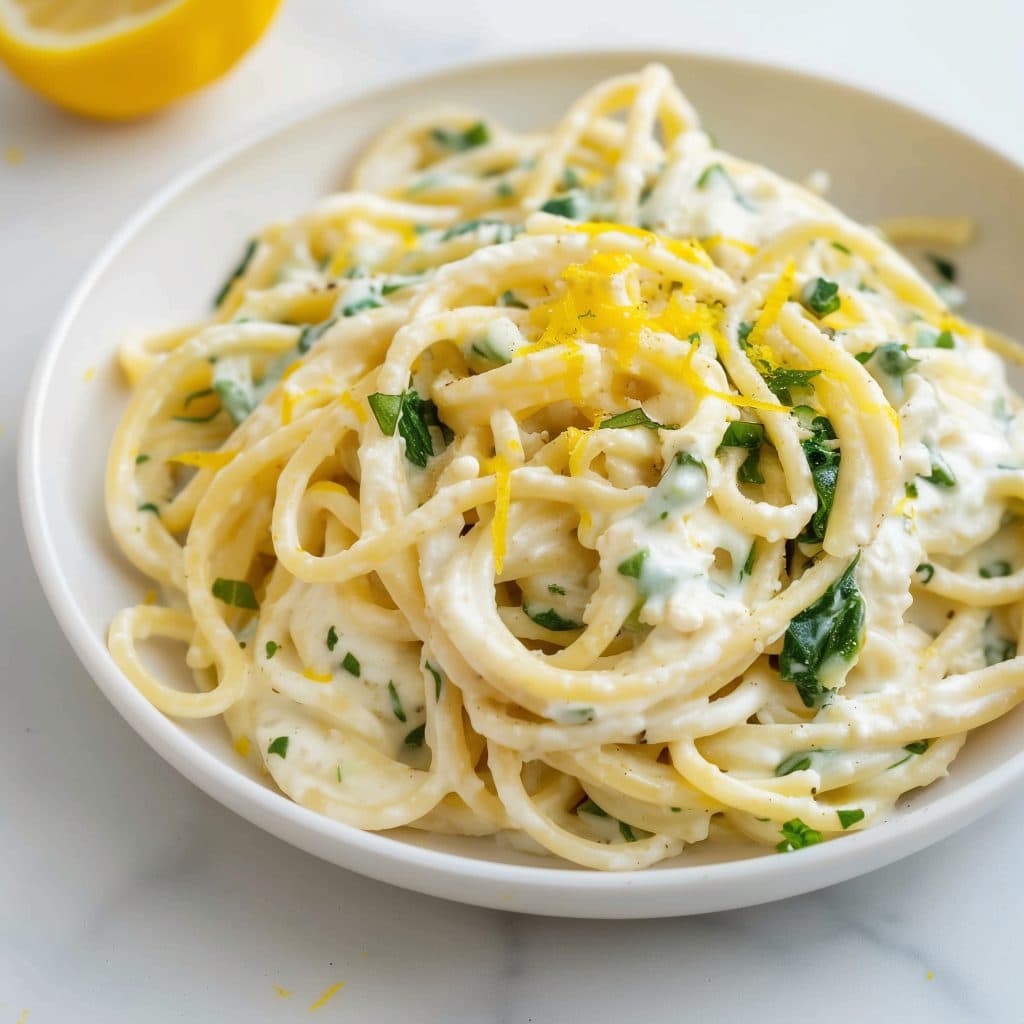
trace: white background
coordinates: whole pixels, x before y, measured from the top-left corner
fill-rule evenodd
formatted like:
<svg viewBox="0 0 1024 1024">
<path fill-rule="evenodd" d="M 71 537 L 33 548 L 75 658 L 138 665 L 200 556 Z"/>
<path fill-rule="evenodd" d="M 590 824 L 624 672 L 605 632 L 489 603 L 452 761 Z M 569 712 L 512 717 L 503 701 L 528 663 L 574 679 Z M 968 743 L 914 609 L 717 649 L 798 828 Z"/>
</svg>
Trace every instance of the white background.
<svg viewBox="0 0 1024 1024">
<path fill-rule="evenodd" d="M 313 1020 L 461 1024 L 635 1020 L 1020 1021 L 1018 920 L 1024 916 L 1020 863 L 1024 840 L 1024 796 L 924 854 L 824 892 L 743 912 L 673 921 L 604 924 L 532 919 L 445 904 L 356 878 L 264 835 L 193 789 L 142 744 L 96 691 L 59 633 L 32 573 L 18 521 L 14 471 L 17 419 L 33 359 L 67 294 L 99 247 L 144 198 L 180 170 L 262 124 L 332 93 L 354 92 L 411 72 L 500 53 L 576 48 L 665 46 L 733 54 L 815 70 L 888 93 L 962 126 L 1024 161 L 1024 7 L 1015 0 L 816 0 L 590 3 L 419 3 L 292 0 L 260 48 L 223 83 L 159 118 L 128 126 L 91 125 L 50 109 L 0 76 L 0 148 L 21 147 L 21 165 L 0 164 L 0 681 L 0 1024 L 65 1022 L 304 1021 L 316 996 L 339 980 L 346 986 Z"/>
</svg>

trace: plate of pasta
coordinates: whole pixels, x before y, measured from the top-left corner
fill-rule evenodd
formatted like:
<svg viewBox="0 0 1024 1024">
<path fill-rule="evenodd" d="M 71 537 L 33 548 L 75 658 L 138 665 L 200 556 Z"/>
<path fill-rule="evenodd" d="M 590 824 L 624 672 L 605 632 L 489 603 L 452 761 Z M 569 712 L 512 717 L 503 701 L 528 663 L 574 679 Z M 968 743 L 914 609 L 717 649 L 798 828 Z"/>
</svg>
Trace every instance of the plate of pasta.
<svg viewBox="0 0 1024 1024">
<path fill-rule="evenodd" d="M 295 845 L 369 876 L 444 897 L 521 911 L 596 917 L 644 917 L 724 909 L 793 895 L 859 874 L 914 851 L 975 819 L 1019 782 L 1024 590 L 1024 406 L 1013 387 L 1020 322 L 1010 248 L 1024 226 L 1024 175 L 1015 165 L 965 135 L 885 99 L 790 71 L 690 54 L 593 54 L 540 57 L 459 69 L 324 107 L 208 162 L 155 198 L 106 249 L 70 303 L 40 360 L 26 412 L 20 476 L 26 533 L 49 600 L 83 662 L 122 715 L 164 757 L 221 803 Z"/>
</svg>

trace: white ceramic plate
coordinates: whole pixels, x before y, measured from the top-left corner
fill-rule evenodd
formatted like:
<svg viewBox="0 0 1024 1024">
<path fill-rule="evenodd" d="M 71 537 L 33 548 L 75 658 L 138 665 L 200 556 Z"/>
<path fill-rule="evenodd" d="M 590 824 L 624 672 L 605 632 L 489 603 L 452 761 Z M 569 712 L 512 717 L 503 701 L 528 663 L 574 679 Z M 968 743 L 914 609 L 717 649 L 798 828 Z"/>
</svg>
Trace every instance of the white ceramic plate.
<svg viewBox="0 0 1024 1024">
<path fill-rule="evenodd" d="M 148 585 L 120 557 L 106 528 L 102 498 L 105 451 L 127 397 L 113 364 L 114 347 L 126 334 L 180 321 L 209 308 L 211 283 L 219 281 L 252 231 L 275 217 L 296 214 L 345 181 L 346 165 L 376 131 L 410 110 L 443 101 L 468 102 L 519 130 L 550 125 L 576 95 L 598 80 L 658 60 L 668 64 L 723 146 L 796 178 L 822 166 L 833 176 L 832 200 L 863 221 L 904 213 L 970 214 L 978 220 L 980 238 L 959 261 L 973 316 L 1012 332 L 1011 310 L 1019 298 L 1019 270 L 1008 257 L 1024 234 L 1024 171 L 980 143 L 919 113 L 849 87 L 785 70 L 716 58 L 665 52 L 543 56 L 458 69 L 334 104 L 277 128 L 181 177 L 144 207 L 103 251 L 72 298 L 39 360 L 24 416 L 19 480 L 25 526 L 35 565 L 57 618 L 91 675 L 124 718 L 159 754 L 220 803 L 287 842 L 352 870 L 411 889 L 469 903 L 541 914 L 589 917 L 652 917 L 708 912 L 778 899 L 844 880 L 905 856 L 965 825 L 1005 797 L 1024 776 L 1024 751 L 1019 749 L 1024 707 L 971 737 L 948 778 L 905 801 L 890 820 L 871 830 L 785 856 L 715 851 L 697 846 L 676 860 L 638 874 L 602 874 L 510 852 L 490 841 L 430 836 L 407 830 L 389 835 L 365 833 L 324 818 L 287 800 L 241 764 L 219 723 L 183 724 L 166 719 L 143 699 L 110 659 L 103 638 L 114 610 L 138 601 Z"/>
</svg>

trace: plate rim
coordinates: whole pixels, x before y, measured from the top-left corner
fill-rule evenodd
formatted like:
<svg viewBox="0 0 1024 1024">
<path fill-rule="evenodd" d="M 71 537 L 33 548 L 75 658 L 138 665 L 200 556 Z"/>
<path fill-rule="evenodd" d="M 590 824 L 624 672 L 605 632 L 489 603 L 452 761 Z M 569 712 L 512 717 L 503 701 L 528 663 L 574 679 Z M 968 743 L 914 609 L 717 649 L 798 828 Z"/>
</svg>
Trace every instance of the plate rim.
<svg viewBox="0 0 1024 1024">
<path fill-rule="evenodd" d="M 419 85 L 436 86 L 449 79 L 499 71 L 521 75 L 533 64 L 559 62 L 585 63 L 703 61 L 826 84 L 958 135 L 1023 177 L 1024 163 L 966 129 L 905 101 L 834 76 L 775 62 L 693 49 L 622 46 L 518 52 L 460 62 L 418 74 L 391 76 L 364 89 L 340 89 L 312 104 L 283 112 L 175 175 L 133 211 L 100 249 L 70 294 L 36 358 L 19 427 L 17 478 L 22 523 L 33 566 L 49 605 L 73 650 L 101 692 L 145 743 L 202 792 L 257 827 L 298 848 L 363 875 L 406 888 L 479 906 L 567 917 L 639 917 L 676 916 L 761 904 L 834 884 L 897 861 L 967 826 L 1002 800 L 1024 776 L 1024 750 L 931 805 L 915 808 L 902 817 L 802 852 L 799 862 L 770 855 L 713 864 L 681 865 L 631 873 L 604 872 L 560 866 L 512 864 L 423 847 L 339 822 L 305 808 L 237 770 L 192 740 L 142 696 L 111 660 L 105 645 L 78 611 L 73 588 L 51 554 L 53 546 L 43 498 L 41 435 L 49 383 L 78 313 L 98 280 L 122 250 L 170 202 L 235 157 L 285 131 L 335 110 L 358 106 Z M 629 905 L 587 906 L 581 901 L 601 896 L 655 894 L 669 896 L 668 905 L 634 912 Z M 491 896 L 459 890 L 460 881 L 499 884 Z M 702 893 L 691 910 L 677 904 Z M 555 893 L 568 907 L 545 902 Z"/>
</svg>

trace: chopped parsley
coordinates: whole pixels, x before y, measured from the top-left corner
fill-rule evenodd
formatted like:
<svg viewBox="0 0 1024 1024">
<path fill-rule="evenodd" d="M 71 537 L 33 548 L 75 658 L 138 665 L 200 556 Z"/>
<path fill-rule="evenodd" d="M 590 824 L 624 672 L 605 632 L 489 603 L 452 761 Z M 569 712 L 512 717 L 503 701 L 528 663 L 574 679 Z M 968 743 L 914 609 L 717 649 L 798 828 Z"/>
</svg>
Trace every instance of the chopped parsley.
<svg viewBox="0 0 1024 1024">
<path fill-rule="evenodd" d="M 506 290 L 499 298 L 498 303 L 501 307 L 527 309 L 527 304 L 518 299 L 514 293 L 510 290 Z"/>
<path fill-rule="evenodd" d="M 333 652 L 338 641 L 338 635 L 334 625 L 330 625 L 326 639 L 326 645 L 329 651 Z"/>
<path fill-rule="evenodd" d="M 783 405 L 793 405 L 793 401 L 790 393 L 792 389 L 806 388 L 814 378 L 820 375 L 821 369 L 804 370 L 782 367 L 761 366 L 759 370 L 768 387 Z"/>
<path fill-rule="evenodd" d="M 141 453 L 136 456 L 135 461 L 135 465 L 140 465 L 150 460 L 150 455 L 143 453 Z"/>
<path fill-rule="evenodd" d="M 392 710 L 394 715 L 400 722 L 404 723 L 408 720 L 395 685 L 393 681 L 389 681 L 388 686 L 388 691 Z"/>
<path fill-rule="evenodd" d="M 417 748 L 422 747 L 425 739 L 425 722 L 410 731 L 405 737 L 403 742 L 405 746 Z"/>
<path fill-rule="evenodd" d="M 677 425 L 668 425 L 657 422 L 650 418 L 642 407 L 637 407 L 604 419 L 599 425 L 599 429 L 626 428 L 640 426 L 653 430 L 666 429 L 678 429 Z"/>
<path fill-rule="evenodd" d="M 398 395 L 375 393 L 370 395 L 367 400 L 381 430 L 386 436 L 393 436 L 397 427 L 399 435 L 405 440 L 405 454 L 408 461 L 421 468 L 425 468 L 429 457 L 435 454 L 429 426 L 436 426 L 440 431 L 443 439 L 447 444 L 452 435 L 448 427 L 440 421 L 435 404 L 429 400 L 421 399 L 415 390 L 410 390 Z"/>
<path fill-rule="evenodd" d="M 522 607 L 524 614 L 536 624 L 551 631 L 558 632 L 581 629 L 583 624 L 563 617 L 552 608 L 541 610 L 531 609 L 525 601 Z"/>
<path fill-rule="evenodd" d="M 726 186 L 731 192 L 735 201 L 747 210 L 754 211 L 755 207 L 751 203 L 738 188 L 732 178 L 721 163 L 713 163 L 704 169 L 696 182 L 696 187 L 703 190 L 712 185 L 717 181 Z"/>
<path fill-rule="evenodd" d="M 841 826 L 844 830 L 861 821 L 865 817 L 864 810 L 858 809 L 837 810 L 836 813 Z"/>
<path fill-rule="evenodd" d="M 267 661 L 273 658 L 280 646 L 276 642 L 271 640 L 266 642 L 265 649 L 265 654 Z"/>
<path fill-rule="evenodd" d="M 589 814 L 598 817 L 606 818 L 610 816 L 598 805 L 591 798 L 586 798 L 576 809 L 576 814 Z"/>
<path fill-rule="evenodd" d="M 953 262 L 946 258 L 933 253 L 926 253 L 925 257 L 932 266 L 940 278 L 949 284 L 955 284 L 957 279 L 957 267 Z"/>
<path fill-rule="evenodd" d="M 830 244 L 835 249 L 847 255 L 852 255 L 851 250 L 844 244 L 838 241 L 833 240 Z"/>
<path fill-rule="evenodd" d="M 245 609 L 258 610 L 259 604 L 252 587 L 247 581 L 221 578 L 217 578 L 212 585 L 212 593 L 214 597 L 226 604 Z"/>
<path fill-rule="evenodd" d="M 157 505 L 151 502 L 147 502 L 137 506 L 137 511 L 144 512 L 151 512 L 159 517 L 160 514 Z"/>
<path fill-rule="evenodd" d="M 822 834 L 818 831 L 811 828 L 798 818 L 794 818 L 784 823 L 780 830 L 783 840 L 777 844 L 776 849 L 780 852 L 788 852 L 804 848 L 822 842 Z"/>
<path fill-rule="evenodd" d="M 837 439 L 831 423 L 825 416 L 815 416 L 808 426 L 812 436 L 800 442 L 810 470 L 819 505 L 798 540 L 811 543 L 820 542 L 824 539 L 830 514 L 833 506 L 840 473 L 841 455 L 839 448 L 832 443 Z"/>
<path fill-rule="evenodd" d="M 854 661 L 862 646 L 864 633 L 865 604 L 854 577 L 859 553 L 838 579 L 814 602 L 795 616 L 787 628 L 780 658 L 780 674 L 782 679 L 794 683 L 804 705 L 809 708 L 820 706 L 830 689 L 828 685 L 838 674 L 843 664 L 849 665 Z"/>
<path fill-rule="evenodd" d="M 983 578 L 990 579 L 1008 576 L 1012 573 L 1011 565 L 1006 560 L 995 560 L 979 568 L 979 575 Z"/>
<path fill-rule="evenodd" d="M 764 425 L 737 420 L 729 423 L 717 450 L 732 447 L 747 449 L 748 453 L 736 474 L 741 483 L 764 484 L 764 478 L 760 468 L 760 449 L 765 440 L 765 430 Z"/>
<path fill-rule="evenodd" d="M 382 307 L 383 303 L 375 295 L 371 294 L 356 299 L 349 303 L 342 306 L 342 315 L 347 318 L 352 317 L 363 311 Z"/>
<path fill-rule="evenodd" d="M 214 299 L 214 308 L 218 308 L 223 303 L 235 281 L 246 272 L 258 247 L 257 239 L 251 239 L 248 243 L 241 259 L 217 293 Z"/>
<path fill-rule="evenodd" d="M 639 580 L 642 574 L 644 564 L 650 553 L 649 549 L 645 548 L 636 552 L 621 562 L 617 565 L 617 570 L 620 575 L 637 580 Z"/>
<path fill-rule="evenodd" d="M 810 752 L 794 752 L 785 758 L 777 765 L 774 773 L 776 777 L 783 777 L 797 771 L 806 770 L 811 767 L 811 759 Z"/>
<path fill-rule="evenodd" d="M 268 747 L 268 755 L 277 755 L 283 759 L 286 758 L 289 745 L 289 736 L 280 736 L 272 740 Z"/>
<path fill-rule="evenodd" d="M 544 212 L 566 218 L 575 221 L 585 220 L 589 214 L 590 203 L 585 194 L 577 190 L 561 196 L 549 199 L 539 208 Z"/>
<path fill-rule="evenodd" d="M 433 141 L 443 148 L 456 152 L 460 152 L 486 144 L 491 138 L 490 132 L 485 122 L 477 121 L 463 131 L 440 128 L 434 128 L 430 134 Z"/>
<path fill-rule="evenodd" d="M 349 650 L 344 657 L 341 663 L 341 667 L 352 676 L 359 677 L 361 673 L 361 666 L 359 660 Z"/>
<path fill-rule="evenodd" d="M 308 324 L 303 326 L 297 344 L 298 353 L 304 354 L 308 352 L 314 343 L 320 339 L 336 322 L 336 318 L 333 317 L 319 324 L 313 325 Z M 351 314 L 345 313 L 346 316 Z"/>
<path fill-rule="evenodd" d="M 902 749 L 908 753 L 900 760 L 889 766 L 888 770 L 898 767 L 909 761 L 912 756 L 923 754 L 929 747 L 931 742 L 928 738 L 923 740 L 915 741 L 904 746 Z"/>
<path fill-rule="evenodd" d="M 822 318 L 840 309 L 839 284 L 826 278 L 818 277 L 806 283 L 801 292 L 801 303 L 818 318 Z"/>
<path fill-rule="evenodd" d="M 920 360 L 915 359 L 908 354 L 907 346 L 894 342 L 887 342 L 867 352 L 859 353 L 855 358 L 863 364 L 875 363 L 881 372 L 891 377 L 901 378 L 915 366 L 919 364 Z"/>
<path fill-rule="evenodd" d="M 440 237 L 441 242 L 449 241 L 464 234 L 470 233 L 482 227 L 496 227 L 496 242 L 505 242 L 510 241 L 523 230 L 521 226 L 511 224 L 494 218 L 478 218 L 458 223 L 445 230 Z"/>
<path fill-rule="evenodd" d="M 638 838 L 629 824 L 620 820 L 619 823 L 619 827 L 620 833 L 626 842 L 630 843 L 638 841 Z"/>
<path fill-rule="evenodd" d="M 561 586 L 552 582 L 547 588 L 550 593 L 562 596 L 566 596 L 566 590 Z"/>
<path fill-rule="evenodd" d="M 915 568 L 915 573 L 919 574 L 922 578 L 922 583 L 926 585 L 930 582 L 934 575 L 935 570 L 933 565 L 930 563 L 921 563 Z"/>
<path fill-rule="evenodd" d="M 740 571 L 739 576 L 740 581 L 751 575 L 757 558 L 757 546 L 756 541 L 752 543 L 746 559 Z"/>
<path fill-rule="evenodd" d="M 950 489 L 957 485 L 955 474 L 940 452 L 929 446 L 931 461 L 931 474 L 922 478 L 934 486 Z"/>
<path fill-rule="evenodd" d="M 441 695 L 442 687 L 442 676 L 440 670 L 429 661 L 425 661 L 425 667 L 434 679 L 435 685 L 435 699 L 439 700 Z"/>
</svg>

